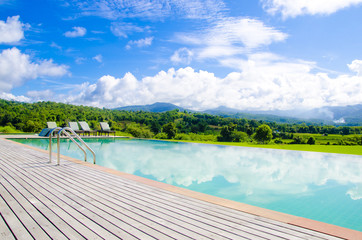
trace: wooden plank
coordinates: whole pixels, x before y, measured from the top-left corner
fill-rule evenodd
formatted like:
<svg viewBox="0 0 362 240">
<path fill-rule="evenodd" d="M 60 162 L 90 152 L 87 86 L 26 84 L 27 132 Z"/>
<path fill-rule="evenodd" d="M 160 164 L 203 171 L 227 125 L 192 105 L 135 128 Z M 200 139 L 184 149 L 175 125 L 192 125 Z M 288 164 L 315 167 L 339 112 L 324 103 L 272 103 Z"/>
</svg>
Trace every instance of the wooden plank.
<svg viewBox="0 0 362 240">
<path fill-rule="evenodd" d="M 32 217 L 28 212 L 31 209 L 26 209 L 20 204 L 23 202 L 23 198 L 17 199 L 9 192 L 15 191 L 7 184 L 1 183 L 0 187 L 7 190 L 1 192 L 3 199 L 11 210 L 20 221 L 21 225 L 17 223 L 17 229 L 12 230 L 17 237 L 17 231 L 21 231 L 21 236 L 30 234 L 29 239 L 52 239 L 47 234 Z M 26 231 L 23 230 L 24 226 Z"/>
<path fill-rule="evenodd" d="M 0 239 L 5 240 L 15 239 L 15 237 L 11 231 L 11 230 L 8 225 L 5 221 L 4 218 L 1 213 L 2 208 L 0 207 Z M 2 204 L 6 204 L 7 203 L 2 203 L 2 201 L 0 201 L 0 205 Z"/>
<path fill-rule="evenodd" d="M 30 185 L 22 179 L 13 175 L 13 179 L 17 182 L 18 191 L 40 212 L 60 231 L 62 235 L 65 235 L 70 238 L 77 239 L 81 239 L 86 237 L 83 236 L 72 227 L 62 218 L 55 213 L 60 211 L 58 207 L 51 201 L 38 191 L 36 189 L 32 189 Z M 51 237 L 57 239 L 63 238 L 57 234 L 56 235 L 57 231 L 52 231 L 48 233 L 50 233 Z"/>
<path fill-rule="evenodd" d="M 68 186 L 69 184 L 74 185 L 78 183 L 76 182 L 80 180 L 78 179 L 72 179 L 72 181 L 68 183 L 68 185 L 64 182 L 62 182 L 50 180 L 50 185 L 47 187 L 51 187 L 52 189 L 56 189 L 62 186 L 66 186 L 69 189 L 73 189 L 71 192 L 72 194 L 67 194 L 67 198 L 74 193 L 80 194 L 82 190 L 83 191 L 88 192 L 89 190 L 90 189 L 85 189 L 83 190 L 79 189 L 75 189 L 70 186 Z M 49 174 L 46 172 L 39 173 L 39 176 L 46 177 L 44 176 L 51 177 L 56 177 L 58 176 L 54 173 Z M 179 233 L 172 231 L 174 232 L 169 233 L 170 235 L 175 236 L 179 235 L 185 239 L 186 235 L 180 235 Z M 151 224 L 155 225 L 156 224 L 160 224 L 156 221 L 147 221 Z M 164 227 L 164 228 L 159 231 L 160 232 L 167 232 L 167 228 Z M 148 220 L 143 217 L 140 221 L 141 223 Z M 148 232 L 153 231 L 152 228 L 148 228 L 145 232 Z M 163 233 L 160 237 L 164 238 L 166 237 Z M 138 223 L 137 224 L 141 226 L 143 228 L 148 226 L 143 226 Z M 82 206 L 86 208 L 90 207 L 87 205 Z M 144 214 L 145 212 L 140 213 L 139 216 L 143 216 L 141 214 Z M 123 212 L 127 209 L 123 209 L 122 212 Z M 70 200 L 74 201 L 74 198 Z M 126 207 L 130 207 L 128 206 L 126 205 Z M 80 203 L 77 204 L 81 205 Z M 64 180 L 65 179 L 61 180 L 64 181 Z M 103 200 L 106 201 L 106 199 Z M 67 178 L 68 179 L 69 175 Z M 93 211 L 95 210 L 90 210 Z"/>
<path fill-rule="evenodd" d="M 38 181 L 37 187 L 42 194 L 46 195 L 50 199 L 49 204 L 54 203 L 61 207 L 66 213 L 64 217 L 65 221 L 72 223 L 72 226 L 75 221 L 78 221 L 79 223 L 75 223 L 79 232 L 87 238 L 94 238 L 92 239 L 100 238 L 113 239 L 117 238 L 118 239 L 117 235 L 110 232 L 102 225 L 96 221 L 100 219 L 94 219 L 86 214 L 85 213 L 87 210 L 76 204 L 68 200 L 64 195 L 65 192 L 56 192 L 52 186 L 49 186 L 48 191 L 44 190 L 45 189 L 42 184 L 45 182 L 49 182 L 49 179 L 43 179 L 43 181 Z M 124 232 L 120 235 L 131 239 L 131 236 Z M 33 185 L 35 183 L 32 179 L 28 181 L 33 181 Z M 31 176 L 28 172 L 27 176 Z M 16 174 L 13 172 L 14 176 Z M 20 174 L 24 173 L 18 172 Z"/>
<path fill-rule="evenodd" d="M 11 181 L 6 182 L 4 181 L 3 185 L 7 186 L 12 195 L 14 196 L 27 212 L 37 223 L 47 234 L 50 238 L 57 239 L 67 239 L 64 235 L 55 224 L 59 222 L 57 222 L 53 223 L 45 215 L 44 217 L 44 207 L 43 209 L 37 208 L 35 203 L 39 203 L 38 202 L 32 195 L 29 199 L 27 196 L 23 195 L 23 191 L 22 186 L 15 186 L 17 185 L 14 179 L 9 180 Z M 21 188 L 16 188 L 19 187 Z"/>
</svg>

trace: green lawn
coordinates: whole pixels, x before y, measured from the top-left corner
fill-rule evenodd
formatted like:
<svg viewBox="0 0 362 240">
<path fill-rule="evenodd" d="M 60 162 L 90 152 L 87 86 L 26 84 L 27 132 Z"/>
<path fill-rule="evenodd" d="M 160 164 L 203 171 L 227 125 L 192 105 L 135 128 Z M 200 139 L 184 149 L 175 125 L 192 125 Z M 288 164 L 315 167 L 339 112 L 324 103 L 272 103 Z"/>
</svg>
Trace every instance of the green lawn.
<svg viewBox="0 0 362 240">
<path fill-rule="evenodd" d="M 241 142 L 240 143 L 234 142 L 199 142 L 197 143 L 210 144 L 222 145 L 237 146 L 248 147 L 265 148 L 278 149 L 287 150 L 308 151 L 317 152 L 334 153 L 343 154 L 347 154 L 362 155 L 362 146 L 358 145 L 353 146 L 341 145 L 319 145 L 297 144 L 256 144 Z M 195 142 L 193 141 L 181 141 L 184 142 Z"/>
</svg>

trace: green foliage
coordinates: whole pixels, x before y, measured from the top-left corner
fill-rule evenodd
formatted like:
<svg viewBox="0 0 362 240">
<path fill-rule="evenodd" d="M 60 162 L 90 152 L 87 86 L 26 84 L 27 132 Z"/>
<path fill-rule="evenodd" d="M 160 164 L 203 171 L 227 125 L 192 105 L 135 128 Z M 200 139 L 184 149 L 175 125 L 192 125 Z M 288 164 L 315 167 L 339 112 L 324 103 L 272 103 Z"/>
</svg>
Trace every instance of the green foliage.
<svg viewBox="0 0 362 240">
<path fill-rule="evenodd" d="M 247 133 L 239 131 L 233 131 L 232 134 L 232 141 L 235 142 L 244 142 L 248 141 L 249 136 L 248 135 Z"/>
<path fill-rule="evenodd" d="M 176 126 L 174 122 L 170 122 L 162 126 L 162 132 L 166 133 L 167 134 L 167 138 L 170 139 L 174 138 L 176 135 L 177 131 Z"/>
<path fill-rule="evenodd" d="M 271 128 L 267 125 L 265 124 L 261 124 L 256 130 L 256 132 L 253 138 L 258 142 L 261 143 L 267 143 L 271 141 L 272 137 L 273 137 Z"/>
<path fill-rule="evenodd" d="M 131 134 L 133 136 L 139 138 L 152 138 L 153 136 L 153 134 L 148 127 L 143 127 L 139 124 L 132 123 L 132 124 L 127 125 L 126 130 L 126 132 Z"/>
<path fill-rule="evenodd" d="M 156 134 L 154 138 L 159 139 L 168 139 L 168 137 L 166 133 L 162 132 L 158 133 L 157 136 Z"/>
<path fill-rule="evenodd" d="M 177 133 L 174 139 L 176 140 L 193 141 L 211 142 L 216 142 L 217 140 L 217 136 L 215 135 L 198 134 L 194 133 L 184 134 L 186 133 L 179 133 L 178 135 Z"/>
<path fill-rule="evenodd" d="M 315 138 L 314 137 L 310 137 L 307 142 L 307 144 L 314 145 L 315 143 Z"/>
<path fill-rule="evenodd" d="M 230 123 L 227 125 L 222 127 L 221 129 L 220 136 L 217 137 L 218 141 L 225 142 L 232 142 L 233 140 L 233 133 L 235 130 L 237 125 L 232 123 Z"/>
<path fill-rule="evenodd" d="M 15 127 L 9 126 L 3 126 L 5 127 L 0 127 L 0 133 L 18 133 L 19 131 L 14 128 Z"/>
<path fill-rule="evenodd" d="M 294 140 L 290 143 L 293 144 L 306 144 L 306 140 L 302 137 L 300 136 L 296 136 L 292 139 Z"/>
<path fill-rule="evenodd" d="M 46 127 L 46 121 L 55 121 L 58 126 L 67 126 L 69 121 L 86 121 L 92 129 L 99 129 L 99 122 L 103 121 L 107 121 L 112 129 L 117 131 L 117 135 L 125 133 L 136 137 L 149 138 L 155 135 L 159 137 L 171 139 L 198 141 L 207 141 L 250 142 L 250 135 L 259 136 L 255 133 L 259 127 L 263 125 L 268 126 L 273 132 L 274 143 L 295 143 L 304 144 L 311 137 L 315 137 L 315 144 L 317 145 L 330 143 L 330 145 L 344 144 L 347 145 L 362 145 L 361 141 L 362 127 L 342 126 L 309 125 L 304 123 L 298 124 L 293 124 L 285 123 L 279 124 L 272 122 L 218 116 L 202 113 L 192 113 L 185 111 L 179 111 L 175 110 L 166 112 L 158 113 L 139 111 L 123 111 L 83 106 L 77 106 L 68 104 L 49 102 L 23 103 L 4 100 L 0 99 L 0 126 L 8 126 L 14 129 L 25 132 L 40 132 L 41 129 Z M 11 131 L 8 127 L 6 131 Z"/>
</svg>

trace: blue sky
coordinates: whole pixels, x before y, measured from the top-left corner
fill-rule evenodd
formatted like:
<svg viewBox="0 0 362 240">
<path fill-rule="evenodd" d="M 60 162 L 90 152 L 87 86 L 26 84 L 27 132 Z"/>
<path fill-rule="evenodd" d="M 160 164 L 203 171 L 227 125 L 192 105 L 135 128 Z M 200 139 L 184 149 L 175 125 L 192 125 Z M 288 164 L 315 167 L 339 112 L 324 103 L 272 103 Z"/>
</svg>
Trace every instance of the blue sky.
<svg viewBox="0 0 362 240">
<path fill-rule="evenodd" d="M 261 0 L 257 1 L 233 0 L 90 0 L 86 1 L 74 0 L 0 0 L 0 98 L 29 102 L 40 101 L 55 101 L 109 108 L 158 102 L 170 102 L 190 109 L 201 110 L 224 106 L 240 109 L 256 110 L 287 109 L 301 109 L 328 106 L 342 106 L 362 103 L 362 0 L 297 0 Z"/>
</svg>

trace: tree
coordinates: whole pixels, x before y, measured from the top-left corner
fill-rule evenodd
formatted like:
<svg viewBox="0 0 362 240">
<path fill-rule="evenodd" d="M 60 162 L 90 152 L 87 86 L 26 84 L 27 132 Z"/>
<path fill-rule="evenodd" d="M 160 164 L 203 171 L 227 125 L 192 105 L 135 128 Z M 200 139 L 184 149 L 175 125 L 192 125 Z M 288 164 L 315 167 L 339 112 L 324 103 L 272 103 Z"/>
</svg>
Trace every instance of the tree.
<svg viewBox="0 0 362 240">
<path fill-rule="evenodd" d="M 268 125 L 264 124 L 263 124 L 258 127 L 257 126 L 256 132 L 254 136 L 254 139 L 260 143 L 260 142 L 264 144 L 265 143 L 269 143 L 272 138 L 272 131 L 271 129 Z"/>
<path fill-rule="evenodd" d="M 176 136 L 176 132 L 177 132 L 176 126 L 174 122 L 170 122 L 162 126 L 162 132 L 166 133 L 169 140 L 170 139 L 171 139 L 175 137 Z"/>
<path fill-rule="evenodd" d="M 235 130 L 237 125 L 233 124 L 234 123 L 229 123 L 229 125 L 223 126 L 221 129 L 220 136 L 217 137 L 218 141 L 225 142 L 231 142 L 233 139 L 233 133 Z"/>
<path fill-rule="evenodd" d="M 315 143 L 315 138 L 314 137 L 310 137 L 307 142 L 307 144 L 314 145 Z"/>
<path fill-rule="evenodd" d="M 246 142 L 248 138 L 249 137 L 247 133 L 239 131 L 234 131 L 232 134 L 232 139 L 233 137 L 232 141 L 235 142 Z"/>
</svg>

